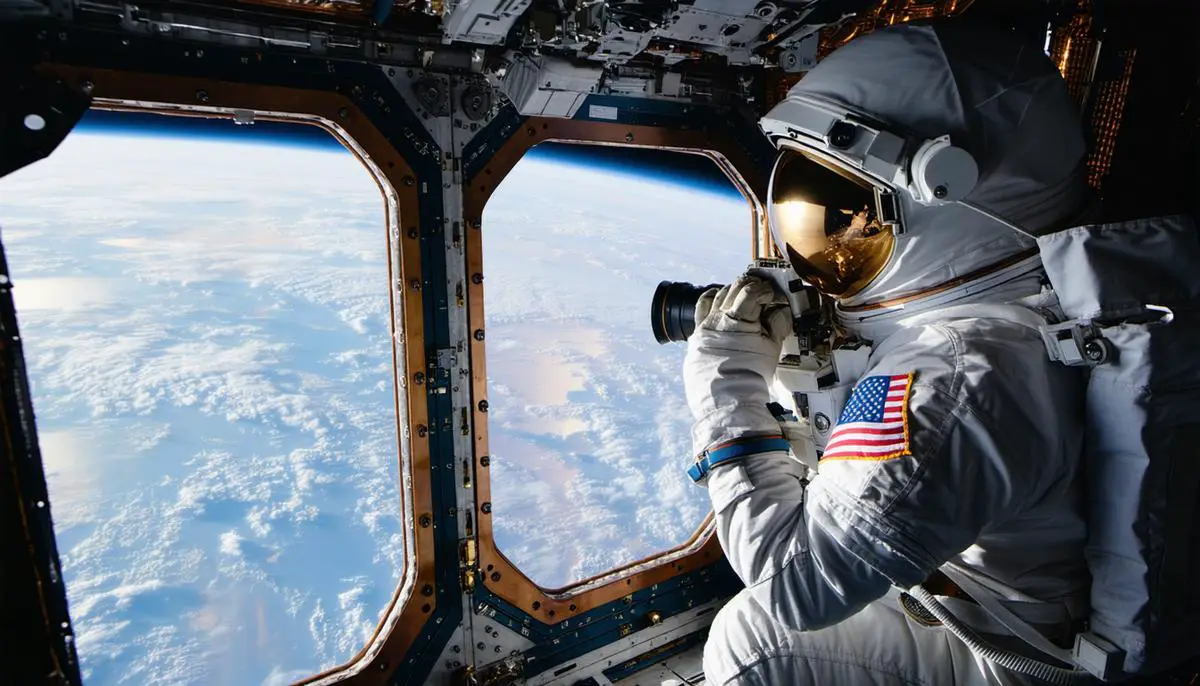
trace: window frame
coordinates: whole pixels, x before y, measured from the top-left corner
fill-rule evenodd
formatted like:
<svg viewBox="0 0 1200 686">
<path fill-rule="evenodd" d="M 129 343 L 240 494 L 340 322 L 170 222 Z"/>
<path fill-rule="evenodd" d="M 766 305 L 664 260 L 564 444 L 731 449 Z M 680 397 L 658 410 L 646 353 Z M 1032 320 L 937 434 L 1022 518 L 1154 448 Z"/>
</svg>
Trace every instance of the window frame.
<svg viewBox="0 0 1200 686">
<path fill-rule="evenodd" d="M 37 71 L 78 87 L 91 88 L 91 108 L 179 116 L 234 119 L 237 110 L 252 110 L 256 120 L 314 125 L 326 131 L 360 161 L 379 187 L 384 208 L 383 230 L 387 239 L 389 298 L 399 473 L 399 494 L 405 562 L 399 583 L 368 642 L 345 663 L 303 679 L 299 684 L 342 682 L 369 684 L 384 683 L 409 652 L 436 606 L 436 596 L 425 597 L 413 591 L 435 583 L 433 529 L 416 525 L 417 513 L 432 509 L 432 490 L 427 479 L 418 478 L 429 472 L 430 452 L 428 441 L 413 440 L 414 428 L 428 424 L 428 405 L 425 393 L 407 393 L 406 371 L 425 367 L 423 292 L 405 285 L 421 278 L 420 250 L 416 243 L 401 236 L 401 223 L 420 224 L 419 193 L 413 169 L 352 100 L 334 92 L 218 81 L 209 79 L 92 68 L 53 63 L 39 66 Z M 406 482 L 415 485 L 407 494 L 403 486 Z"/>
<path fill-rule="evenodd" d="M 713 161 L 745 198 L 750 210 L 748 258 L 757 258 L 769 249 L 765 209 L 761 199 L 766 196 L 766 170 L 758 169 L 749 156 L 731 137 L 715 132 L 538 117 L 529 117 L 493 154 L 490 160 L 464 183 L 464 215 L 470 228 L 466 235 L 467 273 L 486 275 L 482 243 L 484 206 L 504 178 L 532 148 L 543 142 L 649 148 L 704 156 Z M 490 592 L 544 623 L 552 624 L 616 600 L 684 573 L 716 562 L 722 555 L 711 512 L 683 544 L 562 587 L 546 588 L 534 582 L 503 554 L 494 541 L 492 517 L 484 515 L 478 518 L 478 552 L 482 583 Z M 487 338 L 476 336 L 470 342 L 477 502 L 487 504 L 490 513 L 491 488 L 487 465 L 481 458 L 488 456 L 488 415 L 479 402 L 487 399 L 486 353 Z M 472 279 L 468 286 L 469 329 L 485 331 L 485 279 Z"/>
<path fill-rule="evenodd" d="M 234 118 L 237 110 L 252 110 L 256 119 L 314 124 L 326 130 L 361 161 L 378 184 L 384 200 L 392 332 L 399 470 L 405 565 L 398 587 L 374 632 L 362 649 L 345 663 L 301 680 L 300 684 L 332 683 L 383 684 L 401 667 L 425 631 L 438 603 L 434 529 L 423 522 L 432 510 L 435 483 L 429 442 L 421 439 L 430 420 L 427 394 L 409 391 L 409 377 L 426 369 L 425 310 L 419 227 L 428 223 L 419 206 L 424 181 L 354 100 L 337 92 L 53 63 L 38 66 L 38 72 L 91 91 L 94 108 L 184 116 Z M 721 552 L 710 514 L 684 544 L 561 588 L 545 589 L 531 581 L 497 549 L 492 533 L 490 477 L 480 458 L 487 456 L 486 375 L 486 342 L 472 336 L 469 343 L 478 580 L 488 590 L 543 623 L 552 624 L 720 560 Z M 746 198 L 751 212 L 750 256 L 759 256 L 770 244 L 765 221 L 766 172 L 731 134 L 648 126 L 530 117 L 524 120 L 462 186 L 467 274 L 482 273 L 482 243 L 480 235 L 483 207 L 499 182 L 531 147 L 545 141 L 655 148 L 702 155 L 712 159 Z M 472 278 L 467 284 L 469 330 L 484 329 L 484 289 Z M 457 557 L 439 563 L 458 567 L 462 561 Z"/>
</svg>

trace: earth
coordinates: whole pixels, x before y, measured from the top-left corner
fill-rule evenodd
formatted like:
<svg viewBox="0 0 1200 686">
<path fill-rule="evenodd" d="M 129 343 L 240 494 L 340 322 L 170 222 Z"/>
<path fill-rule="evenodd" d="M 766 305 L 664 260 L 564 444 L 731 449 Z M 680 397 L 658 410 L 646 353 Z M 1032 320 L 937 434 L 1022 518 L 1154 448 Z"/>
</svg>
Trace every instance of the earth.
<svg viewBox="0 0 1200 686">
<path fill-rule="evenodd" d="M 325 146 L 83 130 L 72 134 L 52 156 L 0 181 L 0 226 L 12 273 L 58 542 L 84 677 L 88 684 L 282 684 L 343 663 L 364 646 L 396 588 L 403 561 L 382 200 L 370 177 L 350 154 Z M 493 501 L 497 544 L 532 580 L 555 588 L 674 546 L 689 538 L 708 510 L 707 496 L 686 479 L 690 420 L 680 381 L 683 345 L 658 346 L 649 329 L 649 298 L 660 279 L 727 283 L 749 262 L 748 206 L 736 192 L 644 169 L 533 151 L 504 180 L 484 212 L 484 243 Z"/>
</svg>

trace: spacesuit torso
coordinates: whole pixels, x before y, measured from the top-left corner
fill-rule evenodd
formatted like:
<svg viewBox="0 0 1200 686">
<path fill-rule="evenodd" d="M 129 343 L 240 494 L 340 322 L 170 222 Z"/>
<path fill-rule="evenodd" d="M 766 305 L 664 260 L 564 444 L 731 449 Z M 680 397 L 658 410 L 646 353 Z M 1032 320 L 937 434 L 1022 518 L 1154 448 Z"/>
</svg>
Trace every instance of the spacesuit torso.
<svg viewBox="0 0 1200 686">
<path fill-rule="evenodd" d="M 952 564 L 992 591 L 1014 611 L 1035 607 L 1056 622 L 1084 614 L 1089 577 L 1083 554 L 1085 536 L 1080 462 L 1085 378 L 1077 371 L 1051 362 L 1036 326 L 1043 314 L 1021 304 L 961 304 L 898 321 L 877 345 L 830 439 L 817 476 L 804 489 L 802 468 L 783 451 L 712 471 L 708 481 L 723 549 L 748 588 L 717 621 L 713 634 L 758 646 L 744 651 L 767 659 L 753 664 L 725 653 L 711 656 L 706 669 L 713 684 L 754 677 L 806 682 L 796 665 L 812 670 L 812 680 L 854 679 L 855 648 L 861 646 L 863 661 L 878 662 L 878 650 L 870 647 L 871 631 L 897 649 L 912 631 L 912 654 L 894 666 L 917 681 L 970 683 L 969 672 L 951 666 L 974 658 L 948 634 L 934 635 L 905 615 L 893 589 L 921 584 L 943 563 Z M 807 651 L 838 644 L 850 672 L 822 671 L 821 661 L 795 662 L 800 635 Z M 897 428 L 863 429 L 871 403 L 886 405 L 888 396 L 904 404 Z M 989 683 L 1024 683 L 1021 677 L 990 666 Z M 769 652 L 793 650 L 772 664 Z M 853 631 L 855 647 L 839 636 Z M 872 439 L 880 431 L 892 431 L 885 439 Z M 769 613 L 750 611 L 753 606 L 770 608 Z"/>
<path fill-rule="evenodd" d="M 900 324 L 895 332 L 876 345 L 864 378 L 912 374 L 904 433 L 910 454 L 881 459 L 843 453 L 821 460 L 819 474 L 808 487 L 806 508 L 842 545 L 874 566 L 894 584 L 905 587 L 921 582 L 940 561 L 949 559 L 996 582 L 995 590 L 1045 600 L 1087 596 L 1088 576 L 1083 556 L 1085 535 L 1080 464 L 1085 379 L 1079 371 L 1051 362 L 1035 324 L 1041 316 L 1022 305 L 988 305 L 985 316 L 969 316 L 970 305 L 921 316 L 916 324 Z"/>
</svg>

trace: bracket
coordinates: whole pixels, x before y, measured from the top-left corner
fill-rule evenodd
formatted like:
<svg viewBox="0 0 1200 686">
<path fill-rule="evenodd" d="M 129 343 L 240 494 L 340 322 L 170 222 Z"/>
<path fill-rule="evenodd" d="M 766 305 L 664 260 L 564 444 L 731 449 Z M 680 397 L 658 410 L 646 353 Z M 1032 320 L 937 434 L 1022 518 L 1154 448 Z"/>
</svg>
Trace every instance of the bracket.
<svg viewBox="0 0 1200 686">
<path fill-rule="evenodd" d="M 73 90 L 61 81 L 41 76 L 30 70 L 17 68 L 11 72 L 7 69 L 0 70 L 0 91 L 7 95 L 0 103 L 0 178 L 46 157 L 56 149 L 78 122 L 91 103 L 90 92 Z"/>
<path fill-rule="evenodd" d="M 1111 343 L 1102 335 L 1098 326 L 1090 321 L 1082 320 L 1072 320 L 1057 324 L 1040 326 L 1041 334 L 1051 360 L 1070 366 L 1095 366 L 1104 363 L 1115 357 L 1115 350 Z"/>
</svg>

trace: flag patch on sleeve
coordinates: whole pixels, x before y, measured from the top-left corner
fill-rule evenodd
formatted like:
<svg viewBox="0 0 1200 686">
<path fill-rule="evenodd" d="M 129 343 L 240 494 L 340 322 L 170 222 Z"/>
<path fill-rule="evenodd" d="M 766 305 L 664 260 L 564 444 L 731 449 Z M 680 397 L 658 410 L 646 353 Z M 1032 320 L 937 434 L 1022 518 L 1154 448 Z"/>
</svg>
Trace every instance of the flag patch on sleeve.
<svg viewBox="0 0 1200 686">
<path fill-rule="evenodd" d="M 910 391 L 914 375 L 910 374 L 868 377 L 859 381 L 850 397 L 826 446 L 821 460 L 856 460 L 881 461 L 911 454 L 907 410 Z"/>
</svg>

